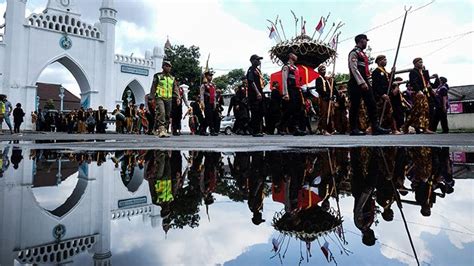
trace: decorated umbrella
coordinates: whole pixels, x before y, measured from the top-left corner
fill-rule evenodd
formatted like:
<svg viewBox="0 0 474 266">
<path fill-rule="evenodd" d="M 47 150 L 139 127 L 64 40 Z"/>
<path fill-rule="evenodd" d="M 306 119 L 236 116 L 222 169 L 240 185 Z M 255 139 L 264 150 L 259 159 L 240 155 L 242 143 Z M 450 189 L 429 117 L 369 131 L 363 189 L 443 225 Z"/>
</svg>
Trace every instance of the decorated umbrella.
<svg viewBox="0 0 474 266">
<path fill-rule="evenodd" d="M 342 220 L 335 214 L 330 211 L 324 211 L 319 205 L 315 205 L 310 208 L 301 210 L 295 213 L 290 213 L 283 211 L 275 214 L 272 224 L 275 229 L 283 234 L 292 236 L 304 241 L 313 241 L 319 237 L 325 235 L 334 231 L 342 224 Z"/>
<path fill-rule="evenodd" d="M 295 63 L 307 66 L 313 68 L 317 68 L 321 64 L 336 56 L 336 51 L 330 44 L 326 44 L 313 40 L 307 36 L 303 35 L 288 41 L 283 41 L 271 48 L 270 52 L 271 58 L 275 63 L 282 64 L 287 61 L 288 53 L 295 53 L 298 57 L 298 61 Z"/>
</svg>

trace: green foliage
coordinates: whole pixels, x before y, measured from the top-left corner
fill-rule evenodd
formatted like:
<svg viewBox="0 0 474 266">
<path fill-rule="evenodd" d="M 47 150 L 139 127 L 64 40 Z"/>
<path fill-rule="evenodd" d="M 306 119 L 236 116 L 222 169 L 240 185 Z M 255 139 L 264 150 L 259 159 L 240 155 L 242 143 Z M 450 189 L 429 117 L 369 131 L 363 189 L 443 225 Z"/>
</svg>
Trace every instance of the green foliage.
<svg viewBox="0 0 474 266">
<path fill-rule="evenodd" d="M 263 74 L 264 82 L 264 86 L 266 86 L 270 81 L 270 76 L 266 73 Z"/>
<path fill-rule="evenodd" d="M 348 81 L 350 77 L 349 74 L 345 73 L 337 73 L 335 76 L 335 80 L 336 84 L 339 83 L 343 82 L 347 82 Z"/>
<path fill-rule="evenodd" d="M 224 93 L 228 93 L 232 92 L 233 88 L 241 84 L 241 78 L 246 75 L 243 69 L 234 69 L 232 70 L 226 74 L 215 78 L 213 81 L 216 84 L 217 88 L 221 89 Z"/>
<path fill-rule="evenodd" d="M 44 108 L 46 110 L 51 110 L 55 109 L 55 107 L 53 99 L 50 99 L 45 103 Z"/>
<path fill-rule="evenodd" d="M 170 48 L 165 50 L 165 59 L 171 62 L 173 66 L 172 69 L 172 74 L 178 79 L 181 84 L 185 84 L 189 86 L 190 92 L 188 96 L 190 99 L 199 93 L 200 80 L 201 76 L 201 69 L 199 60 L 200 54 L 199 47 L 195 46 L 186 47 L 183 45 L 175 45 Z"/>
</svg>

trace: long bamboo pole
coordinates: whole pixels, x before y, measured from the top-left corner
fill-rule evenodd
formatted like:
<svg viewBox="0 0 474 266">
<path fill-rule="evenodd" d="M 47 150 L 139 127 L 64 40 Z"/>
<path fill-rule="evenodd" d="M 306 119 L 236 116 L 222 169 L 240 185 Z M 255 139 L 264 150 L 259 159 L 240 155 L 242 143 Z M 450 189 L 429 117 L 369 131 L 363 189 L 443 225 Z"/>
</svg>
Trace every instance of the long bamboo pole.
<svg viewBox="0 0 474 266">
<path fill-rule="evenodd" d="M 395 57 L 391 71 L 389 82 L 386 95 L 389 95 L 392 85 L 393 80 L 395 75 L 397 61 L 401 43 L 404 30 L 407 16 L 409 11 L 411 10 L 411 6 L 408 10 L 405 6 L 405 13 L 401 31 L 398 43 L 396 52 Z M 379 120 L 379 127 L 382 123 L 383 119 L 386 108 L 387 102 L 389 101 L 384 101 L 384 104 L 382 110 L 381 116 Z"/>
<path fill-rule="evenodd" d="M 333 76 L 331 80 L 330 91 L 330 97 L 329 101 L 328 112 L 326 121 L 326 125 L 329 126 L 330 115 L 331 113 L 332 100 L 334 88 L 335 70 L 337 55 L 338 42 L 339 32 L 338 35 L 336 37 L 336 45 L 335 49 L 336 53 L 335 52 L 334 58 L 332 74 Z"/>
</svg>

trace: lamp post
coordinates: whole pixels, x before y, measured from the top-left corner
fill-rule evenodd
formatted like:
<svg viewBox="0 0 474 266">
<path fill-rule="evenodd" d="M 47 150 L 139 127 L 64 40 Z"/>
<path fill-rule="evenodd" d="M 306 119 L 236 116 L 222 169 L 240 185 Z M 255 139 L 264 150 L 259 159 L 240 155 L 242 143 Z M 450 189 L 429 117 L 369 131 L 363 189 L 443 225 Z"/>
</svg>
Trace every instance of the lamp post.
<svg viewBox="0 0 474 266">
<path fill-rule="evenodd" d="M 58 173 L 56 175 L 57 181 L 57 185 L 59 185 L 61 183 L 62 179 L 62 175 L 61 171 L 62 165 L 62 155 L 60 155 L 58 159 Z"/>
<path fill-rule="evenodd" d="M 35 111 L 37 112 L 39 111 L 40 101 L 40 96 L 36 96 L 35 107 Z"/>
<path fill-rule="evenodd" d="M 63 110 L 64 96 L 64 94 L 65 88 L 62 86 L 61 85 L 59 89 L 60 91 L 60 95 L 59 93 L 60 101 L 60 111 L 62 114 Z"/>
</svg>

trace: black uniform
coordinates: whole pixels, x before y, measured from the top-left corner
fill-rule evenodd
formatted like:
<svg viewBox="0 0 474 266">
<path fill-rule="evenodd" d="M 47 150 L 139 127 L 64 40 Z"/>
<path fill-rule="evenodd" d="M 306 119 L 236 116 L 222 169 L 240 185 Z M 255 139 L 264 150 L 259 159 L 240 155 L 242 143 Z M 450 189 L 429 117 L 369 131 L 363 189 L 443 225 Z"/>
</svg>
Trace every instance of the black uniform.
<svg viewBox="0 0 474 266">
<path fill-rule="evenodd" d="M 389 87 L 389 79 L 390 79 L 389 75 L 384 68 L 378 67 L 372 73 L 372 86 L 377 109 L 377 117 L 381 117 L 384 104 L 385 100 L 381 97 L 386 94 Z M 385 107 L 384 117 L 382 122 L 383 122 L 384 127 L 389 128 L 393 126 L 393 110 L 390 102 L 388 102 Z"/>
<path fill-rule="evenodd" d="M 331 87 L 329 81 L 322 77 L 316 78 L 316 90 L 319 96 L 319 100 L 320 120 L 318 126 L 320 130 L 324 130 L 328 132 L 332 131 L 334 126 L 333 121 L 334 106 L 332 107 L 332 111 L 330 115 L 329 124 L 327 122 L 328 111 L 330 102 L 336 100 L 338 96 L 338 92 L 336 88 L 332 88 L 332 99 L 331 96 Z"/>
<path fill-rule="evenodd" d="M 287 83 L 289 101 L 283 103 L 283 109 L 284 109 L 281 121 L 283 131 L 286 126 L 287 128 L 295 134 L 301 132 L 300 125 L 304 125 L 304 98 L 302 94 L 301 90 L 297 85 L 297 73 L 298 69 L 294 66 L 288 64 L 284 67 L 288 67 L 288 76 L 286 81 L 281 81 Z"/>
<path fill-rule="evenodd" d="M 249 86 L 248 93 L 249 105 L 251 112 L 251 116 L 250 125 L 253 134 L 263 133 L 263 117 L 265 112 L 264 105 L 264 98 L 263 89 L 264 85 L 263 78 L 261 71 L 256 67 L 251 66 L 248 70 L 246 75 L 248 82 Z M 254 83 L 258 91 L 262 97 L 261 99 L 257 99 L 257 93 L 251 84 Z"/>
<path fill-rule="evenodd" d="M 273 89 L 271 93 L 271 94 L 268 111 L 268 121 L 266 121 L 267 133 L 272 134 L 274 134 L 275 128 L 276 128 L 280 129 L 279 124 L 280 124 L 281 114 L 281 110 L 282 98 L 279 89 Z"/>
<path fill-rule="evenodd" d="M 105 109 L 101 109 L 103 110 L 97 110 L 95 114 L 96 118 L 96 129 L 97 133 L 105 133 L 106 127 L 106 119 L 108 118 L 107 115 L 107 110 Z"/>
<path fill-rule="evenodd" d="M 228 111 L 228 115 L 233 110 L 235 118 L 236 119 L 233 128 L 233 132 L 239 134 L 244 134 L 247 130 L 248 132 L 249 116 L 248 105 L 247 90 L 249 89 L 243 86 L 237 90 L 235 95 L 231 99 Z"/>
<path fill-rule="evenodd" d="M 349 57 L 350 79 L 348 85 L 348 89 L 351 103 L 349 119 L 351 130 L 357 130 L 359 117 L 358 116 L 361 99 L 363 99 L 368 110 L 368 115 L 373 129 L 378 127 L 378 120 L 376 116 L 376 106 L 372 90 L 369 83 L 370 73 L 368 69 L 368 59 L 362 49 L 356 46 L 350 53 Z M 360 85 L 366 83 L 368 87 L 368 90 L 361 90 Z"/>
</svg>

